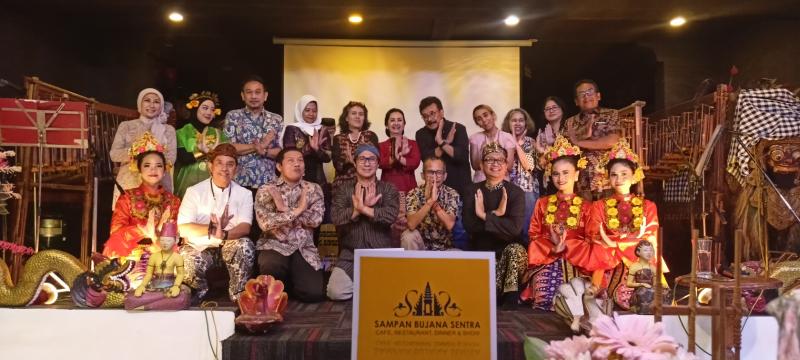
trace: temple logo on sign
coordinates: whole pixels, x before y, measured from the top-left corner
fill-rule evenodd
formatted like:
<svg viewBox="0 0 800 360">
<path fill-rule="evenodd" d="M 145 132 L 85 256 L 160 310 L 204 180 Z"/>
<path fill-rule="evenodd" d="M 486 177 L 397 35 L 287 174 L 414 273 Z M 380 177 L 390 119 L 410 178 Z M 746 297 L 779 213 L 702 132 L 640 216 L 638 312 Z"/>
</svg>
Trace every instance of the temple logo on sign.
<svg viewBox="0 0 800 360">
<path fill-rule="evenodd" d="M 441 291 L 435 292 L 431 290 L 430 282 L 426 282 L 425 288 L 423 292 L 414 289 L 407 291 L 403 299 L 394 307 L 394 316 L 400 318 L 409 316 L 420 317 L 438 317 L 442 316 L 455 317 L 461 316 L 461 309 L 455 301 L 451 297 L 449 293 L 445 291 Z"/>
</svg>

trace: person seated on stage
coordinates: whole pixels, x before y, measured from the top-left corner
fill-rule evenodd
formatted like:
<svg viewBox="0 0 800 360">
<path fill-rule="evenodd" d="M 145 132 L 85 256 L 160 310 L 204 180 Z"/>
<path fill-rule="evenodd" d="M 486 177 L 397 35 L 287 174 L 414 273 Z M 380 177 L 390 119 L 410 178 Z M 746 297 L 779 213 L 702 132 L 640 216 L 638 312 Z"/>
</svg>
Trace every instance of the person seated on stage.
<svg viewBox="0 0 800 360">
<path fill-rule="evenodd" d="M 355 150 L 355 178 L 343 181 L 334 189 L 331 216 L 337 232 L 340 250 L 336 264 L 332 271 L 327 288 L 327 296 L 333 300 L 347 300 L 353 297 L 353 262 L 355 249 L 389 248 L 391 244 L 391 225 L 396 221 L 399 205 L 398 192 L 392 184 L 377 180 L 376 175 L 379 158 L 379 151 L 374 145 L 362 144 Z"/>
<path fill-rule="evenodd" d="M 481 166 L 486 176 L 486 180 L 468 186 L 465 192 L 463 215 L 464 226 L 470 237 L 470 250 L 481 251 L 494 251 L 497 259 L 496 286 L 502 300 L 497 302 L 505 307 L 513 307 L 518 303 L 519 283 L 528 263 L 527 254 L 519 236 L 524 221 L 525 193 L 517 186 L 505 180 L 509 165 L 507 150 L 497 143 L 491 142 L 483 146 L 481 161 Z"/>
<path fill-rule="evenodd" d="M 230 144 L 220 144 L 208 155 L 211 178 L 187 188 L 178 216 L 179 231 L 186 238 L 186 243 L 179 251 L 184 258 L 186 267 L 185 283 L 193 289 L 193 302 L 198 303 L 208 290 L 205 272 L 213 265 L 226 265 L 230 279 L 228 291 L 231 300 L 235 302 L 251 274 L 255 256 L 255 250 L 252 242 L 248 237 L 252 221 L 253 211 L 252 193 L 232 180 L 238 168 L 236 148 Z"/>
<path fill-rule="evenodd" d="M 114 188 L 114 194 L 112 202 L 112 209 L 114 209 L 119 198 L 124 190 L 138 187 L 141 183 L 140 177 L 136 173 L 136 164 L 129 156 L 131 145 L 139 139 L 145 132 L 149 132 L 162 146 L 166 164 L 173 164 L 176 159 L 176 129 L 167 123 L 168 114 L 164 112 L 164 97 L 158 90 L 151 88 L 145 88 L 139 94 L 137 100 L 137 108 L 140 115 L 138 119 L 129 120 L 120 123 L 116 130 L 109 154 L 111 161 L 122 163 L 115 180 L 118 186 Z M 173 192 L 172 176 L 162 177 L 162 184 L 168 192 Z"/>
<path fill-rule="evenodd" d="M 184 276 L 184 262 L 182 257 L 174 248 L 177 242 L 177 226 L 175 222 L 169 222 L 163 225 L 159 238 L 159 251 L 153 253 L 149 258 L 146 272 L 143 281 L 133 292 L 133 297 L 129 293 L 125 298 L 124 305 L 126 310 L 140 309 L 149 310 L 181 310 L 189 307 L 191 292 L 189 288 L 182 284 Z"/>
<path fill-rule="evenodd" d="M 456 217 L 461 213 L 461 200 L 457 191 L 443 184 L 447 176 L 446 169 L 443 159 L 436 157 L 429 157 L 423 161 L 423 175 L 425 183 L 412 189 L 406 197 L 406 207 L 408 223 L 408 230 L 404 231 L 401 238 L 401 246 L 407 250 L 449 250 L 454 249 L 452 231 L 456 221 Z"/>
<path fill-rule="evenodd" d="M 227 138 L 224 133 L 219 127 L 219 121 L 215 121 L 215 115 L 221 115 L 220 104 L 217 95 L 208 91 L 204 91 L 199 94 L 195 93 L 190 96 L 186 105 L 189 116 L 185 124 L 177 132 L 177 157 L 174 175 L 175 194 L 180 197 L 184 195 L 187 188 L 208 178 L 207 154 L 219 144 L 228 142 Z"/>
<path fill-rule="evenodd" d="M 129 149 L 130 163 L 134 164 L 140 178 L 138 187 L 126 190 L 116 203 L 111 221 L 110 236 L 104 245 L 103 254 L 110 258 L 121 258 L 130 256 L 142 240 L 147 239 L 151 242 L 156 239 L 156 230 L 169 220 L 174 221 L 177 217 L 177 211 L 181 204 L 181 200 L 165 189 L 162 184 L 167 165 L 164 153 L 164 147 L 147 131 Z M 134 260 L 139 261 L 138 256 L 134 255 Z"/>
<path fill-rule="evenodd" d="M 281 149 L 276 158 L 276 165 L 280 175 L 275 183 L 262 186 L 257 193 L 255 203 L 256 218 L 262 230 L 261 238 L 257 242 L 259 273 L 263 275 L 270 275 L 290 285 L 292 297 L 298 300 L 311 302 L 324 300 L 322 266 L 318 250 L 314 243 L 314 231 L 321 224 L 324 212 L 324 199 L 321 187 L 317 184 L 303 179 L 305 172 L 304 157 L 302 152 L 295 147 Z"/>
<path fill-rule="evenodd" d="M 577 82 L 575 86 L 575 104 L 580 108 L 580 113 L 565 120 L 564 130 L 561 134 L 566 134 L 572 144 L 579 146 L 588 162 L 587 168 L 580 173 L 577 193 L 587 199 L 595 200 L 604 196 L 603 192 L 609 188 L 603 176 L 595 176 L 595 171 L 598 166 L 601 156 L 615 144 L 620 137 L 620 128 L 617 110 L 603 108 L 599 106 L 601 95 L 597 85 L 593 80 L 584 79 Z"/>
<path fill-rule="evenodd" d="M 574 193 L 574 186 L 579 176 L 579 170 L 585 167 L 586 161 L 581 155 L 581 150 L 559 134 L 552 146 L 547 149 L 544 155 L 548 163 L 545 168 L 545 176 L 550 178 L 557 190 L 556 194 L 540 198 L 537 202 L 530 222 L 529 233 L 527 285 L 522 297 L 526 300 L 531 300 L 534 308 L 550 311 L 554 310 L 554 298 L 561 284 L 567 283 L 576 276 L 588 276 L 599 270 L 593 281 L 598 288 L 601 284 L 604 270 L 613 267 L 608 253 L 602 244 L 593 244 L 586 241 L 585 234 L 585 226 L 589 218 L 592 202 Z"/>
<path fill-rule="evenodd" d="M 614 194 L 593 204 L 589 222 L 586 229 L 587 237 L 604 244 L 609 248 L 613 267 L 608 286 L 609 294 L 618 306 L 626 310 L 630 308 L 629 303 L 633 290 L 627 286 L 628 267 L 638 260 L 635 249 L 640 240 L 647 240 L 656 248 L 659 225 L 656 205 L 642 196 L 631 193 L 631 186 L 644 178 L 643 170 L 638 166 L 639 158 L 630 148 L 625 138 L 619 140 L 600 161 L 600 175 L 608 178 L 614 190 Z M 657 260 L 654 256 L 651 262 L 655 267 Z M 667 272 L 665 263 L 663 269 Z"/>
</svg>

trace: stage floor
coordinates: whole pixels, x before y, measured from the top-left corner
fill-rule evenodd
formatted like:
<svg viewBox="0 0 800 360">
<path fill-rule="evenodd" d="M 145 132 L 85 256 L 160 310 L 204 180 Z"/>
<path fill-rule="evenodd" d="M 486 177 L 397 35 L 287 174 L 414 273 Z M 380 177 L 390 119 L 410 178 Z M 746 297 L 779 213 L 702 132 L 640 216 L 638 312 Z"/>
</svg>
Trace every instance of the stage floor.
<svg viewBox="0 0 800 360">
<path fill-rule="evenodd" d="M 285 315 L 285 321 L 272 329 L 265 335 L 249 335 L 238 332 L 222 342 L 224 360 L 295 359 L 350 359 L 351 347 L 352 301 L 347 302 L 325 302 L 313 304 L 291 302 Z M 497 310 L 498 359 L 524 359 L 523 343 L 526 336 L 537 337 L 546 341 L 564 338 L 573 335 L 568 326 L 553 313 L 542 312 L 533 310 L 528 307 L 520 307 L 513 310 Z"/>
</svg>

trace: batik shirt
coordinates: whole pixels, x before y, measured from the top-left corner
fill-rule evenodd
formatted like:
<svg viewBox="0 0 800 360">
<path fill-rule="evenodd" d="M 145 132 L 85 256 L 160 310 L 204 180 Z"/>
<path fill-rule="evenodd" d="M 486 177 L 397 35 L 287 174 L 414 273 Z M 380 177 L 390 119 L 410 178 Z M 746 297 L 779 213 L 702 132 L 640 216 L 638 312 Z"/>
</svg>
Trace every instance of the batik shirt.
<svg viewBox="0 0 800 360">
<path fill-rule="evenodd" d="M 324 211 L 324 201 L 321 187 L 317 184 L 303 180 L 293 185 L 286 182 L 282 178 L 278 178 L 275 183 L 283 202 L 289 210 L 281 212 L 277 209 L 274 199 L 266 187 L 261 187 L 257 193 L 255 204 L 256 220 L 263 231 L 256 245 L 256 250 L 273 250 L 284 256 L 289 256 L 297 250 L 308 264 L 316 270 L 321 269 L 321 262 L 318 250 L 313 241 L 315 229 L 321 224 Z M 308 187 L 312 189 L 307 199 L 307 209 L 299 215 L 295 217 L 291 210 L 297 207 L 304 187 Z"/>
<path fill-rule="evenodd" d="M 591 113 L 581 113 L 573 116 L 567 119 L 562 133 L 567 133 L 571 126 L 578 140 L 596 140 L 612 134 L 620 134 L 620 128 L 618 110 L 603 108 L 599 108 Z M 589 150 L 583 149 L 583 156 L 587 159 L 588 165 L 580 171 L 579 179 L 576 185 L 578 192 L 585 196 L 587 192 L 599 192 L 609 187 L 604 177 L 599 176 L 595 176 L 595 170 L 599 163 L 601 157 L 606 150 Z M 591 136 L 587 136 L 589 132 L 589 115 L 593 113 L 598 116 L 591 126 Z"/>
<path fill-rule="evenodd" d="M 539 186 L 539 181 L 532 171 L 527 171 L 523 168 L 519 157 L 516 157 L 510 173 L 510 178 L 511 182 L 520 187 L 525 192 L 538 192 Z M 535 166 L 536 162 L 536 155 L 534 149 L 534 139 L 525 135 L 523 141 L 522 148 L 525 153 L 527 161 L 531 164 Z"/>
<path fill-rule="evenodd" d="M 427 250 L 445 250 L 453 248 L 452 237 L 452 231 L 448 230 L 436 215 L 432 208 L 417 227 L 424 242 Z M 457 191 L 445 185 L 441 185 L 438 191 L 438 204 L 448 213 L 456 216 L 460 216 L 462 206 L 460 197 Z M 421 209 L 427 200 L 425 196 L 425 185 L 420 185 L 411 190 L 406 196 L 406 210 L 407 214 L 415 213 Z"/>
<path fill-rule="evenodd" d="M 282 116 L 263 110 L 257 115 L 250 112 L 245 108 L 229 111 L 226 116 L 223 131 L 232 144 L 251 144 L 261 139 L 270 130 L 274 131 L 275 137 L 269 147 L 279 147 L 279 139 L 283 126 Z M 276 166 L 274 160 L 255 152 L 245 155 L 238 156 L 238 172 L 234 180 L 243 187 L 256 188 L 274 179 Z"/>
</svg>

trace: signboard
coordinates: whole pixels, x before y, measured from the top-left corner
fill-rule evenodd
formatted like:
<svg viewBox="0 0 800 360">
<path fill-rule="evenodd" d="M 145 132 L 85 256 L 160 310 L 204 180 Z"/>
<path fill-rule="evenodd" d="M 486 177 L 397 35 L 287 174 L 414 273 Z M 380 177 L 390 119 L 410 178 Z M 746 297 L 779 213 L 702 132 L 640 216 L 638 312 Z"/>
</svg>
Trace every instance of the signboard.
<svg viewBox="0 0 800 360">
<path fill-rule="evenodd" d="M 496 359 L 495 256 L 494 252 L 355 250 L 352 351 L 352 359 L 434 359 L 438 360 L 447 359 Z"/>
<path fill-rule="evenodd" d="M 30 100 L 5 98 L 0 98 L 0 137 L 4 146 L 39 146 L 39 136 L 40 130 L 43 135 L 42 139 L 43 147 L 50 148 L 71 148 L 84 149 L 88 148 L 87 104 L 83 102 L 69 102 Z"/>
</svg>

